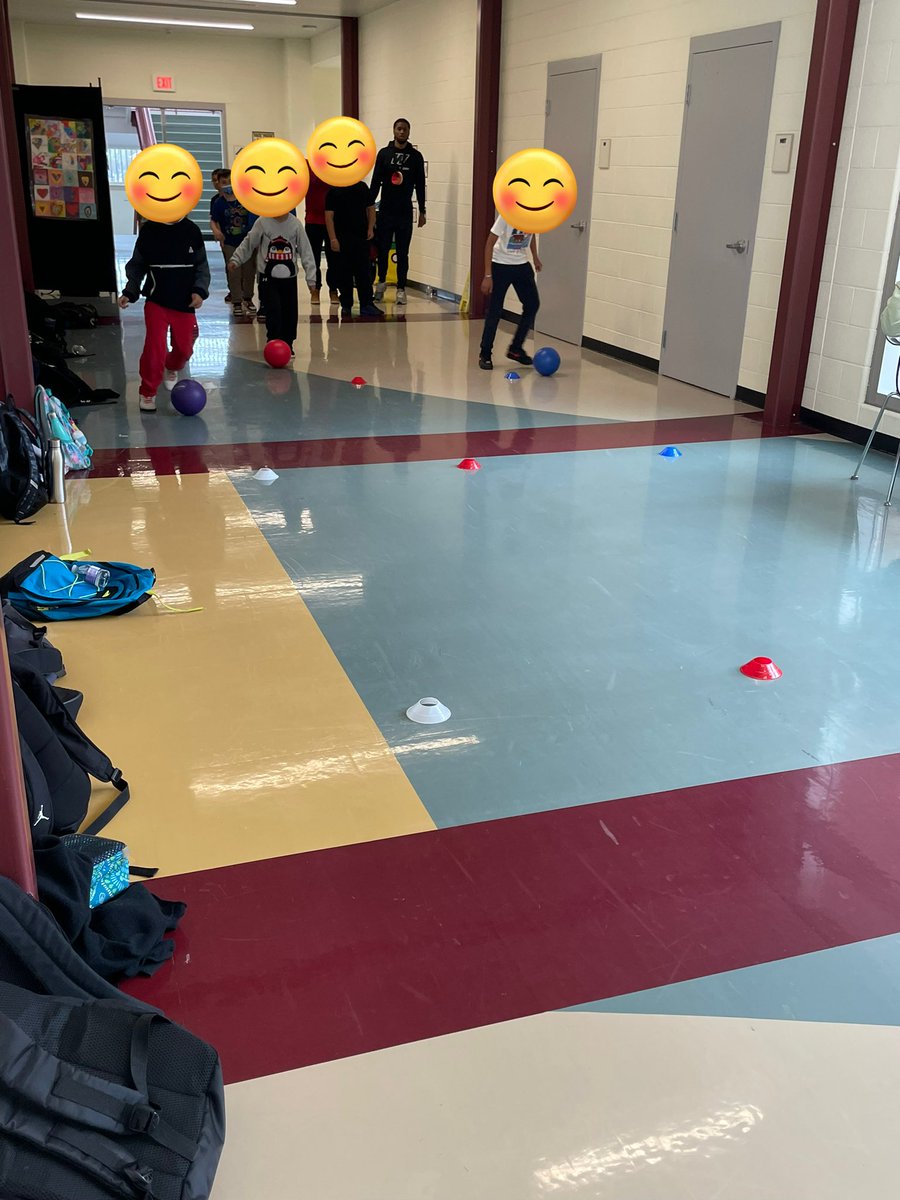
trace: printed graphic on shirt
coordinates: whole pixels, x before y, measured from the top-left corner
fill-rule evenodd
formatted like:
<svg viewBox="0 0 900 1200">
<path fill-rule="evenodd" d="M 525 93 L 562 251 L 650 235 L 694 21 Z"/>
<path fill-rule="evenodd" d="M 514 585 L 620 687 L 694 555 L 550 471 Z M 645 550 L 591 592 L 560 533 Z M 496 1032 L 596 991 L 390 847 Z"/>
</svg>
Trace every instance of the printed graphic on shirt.
<svg viewBox="0 0 900 1200">
<path fill-rule="evenodd" d="M 409 170 L 408 165 L 410 155 L 408 152 L 400 151 L 395 151 L 392 155 L 390 165 L 393 169 L 391 176 L 391 183 L 395 186 L 399 186 L 403 184 L 404 178 L 404 172 Z"/>
<path fill-rule="evenodd" d="M 530 243 L 532 235 L 523 231 L 516 229 L 512 229 L 506 245 L 507 251 L 511 253 L 524 253 L 527 249 Z"/>
<path fill-rule="evenodd" d="M 291 243 L 281 236 L 277 236 L 269 241 L 266 254 L 266 264 L 264 275 L 268 278 L 292 278 L 296 272 L 294 250 Z"/>
</svg>

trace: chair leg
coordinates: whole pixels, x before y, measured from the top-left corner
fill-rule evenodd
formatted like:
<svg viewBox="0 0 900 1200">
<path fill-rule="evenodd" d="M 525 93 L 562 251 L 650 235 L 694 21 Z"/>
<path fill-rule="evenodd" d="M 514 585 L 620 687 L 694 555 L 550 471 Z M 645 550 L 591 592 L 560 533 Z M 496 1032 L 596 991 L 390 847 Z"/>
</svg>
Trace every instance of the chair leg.
<svg viewBox="0 0 900 1200">
<path fill-rule="evenodd" d="M 893 395 L 888 395 L 885 398 L 873 425 L 858 463 L 854 472 L 851 476 L 851 480 L 857 480 L 859 476 L 859 472 L 863 465 L 878 429 L 887 406 Z"/>
</svg>

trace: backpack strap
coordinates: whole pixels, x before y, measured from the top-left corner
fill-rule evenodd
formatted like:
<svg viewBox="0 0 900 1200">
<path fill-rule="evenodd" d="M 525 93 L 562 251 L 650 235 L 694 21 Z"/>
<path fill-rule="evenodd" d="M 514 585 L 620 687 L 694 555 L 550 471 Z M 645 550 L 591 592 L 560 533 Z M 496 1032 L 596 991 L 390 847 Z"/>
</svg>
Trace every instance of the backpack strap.
<svg viewBox="0 0 900 1200">
<path fill-rule="evenodd" d="M 130 799 L 130 786 L 123 778 L 120 770 L 115 767 L 109 780 L 117 790 L 118 794 L 96 818 L 82 831 L 85 835 L 94 836 L 107 826 L 124 807 Z"/>
</svg>

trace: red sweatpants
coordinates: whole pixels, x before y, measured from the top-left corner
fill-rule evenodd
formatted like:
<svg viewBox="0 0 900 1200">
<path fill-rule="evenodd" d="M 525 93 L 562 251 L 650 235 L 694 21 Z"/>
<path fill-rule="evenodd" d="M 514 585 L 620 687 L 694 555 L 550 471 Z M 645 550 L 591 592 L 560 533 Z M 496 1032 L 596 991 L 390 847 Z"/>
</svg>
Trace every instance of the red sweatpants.
<svg viewBox="0 0 900 1200">
<path fill-rule="evenodd" d="M 141 395 L 154 396 L 158 390 L 163 378 L 164 369 L 176 371 L 184 367 L 191 357 L 198 332 L 195 312 L 183 312 L 169 309 L 146 300 L 144 308 L 146 330 L 144 346 L 139 365 L 141 380 Z M 169 333 L 171 337 L 171 350 L 169 346 Z"/>
</svg>

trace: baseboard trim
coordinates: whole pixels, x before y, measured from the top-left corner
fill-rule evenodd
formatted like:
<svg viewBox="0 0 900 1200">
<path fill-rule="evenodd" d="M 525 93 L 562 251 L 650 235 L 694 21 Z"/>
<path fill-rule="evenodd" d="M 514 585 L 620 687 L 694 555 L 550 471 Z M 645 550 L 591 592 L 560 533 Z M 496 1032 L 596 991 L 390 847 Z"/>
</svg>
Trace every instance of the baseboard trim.
<svg viewBox="0 0 900 1200">
<path fill-rule="evenodd" d="M 650 356 L 644 355 L 619 346 L 583 335 L 581 344 L 583 348 L 602 354 L 658 374 L 659 370 L 659 360 Z"/>
<path fill-rule="evenodd" d="M 736 400 L 752 405 L 763 410 L 765 403 L 765 393 L 739 385 L 736 390 Z"/>
<path fill-rule="evenodd" d="M 453 292 L 417 281 L 408 278 L 407 283 L 407 288 L 420 292 L 430 297 L 457 304 L 461 303 L 462 296 Z"/>
<path fill-rule="evenodd" d="M 869 435 L 869 429 L 830 416 L 802 406 L 799 411 L 799 418 L 807 424 L 821 431 L 859 445 L 864 445 Z M 889 454 L 896 454 L 899 439 L 895 436 L 878 431 L 873 441 L 872 448 L 881 452 Z"/>
</svg>

